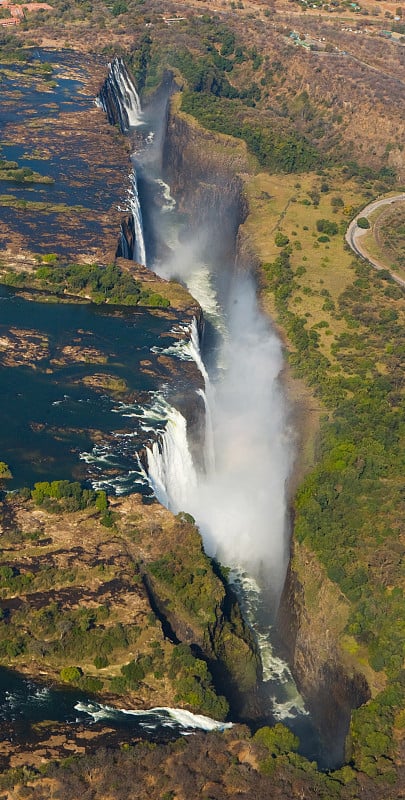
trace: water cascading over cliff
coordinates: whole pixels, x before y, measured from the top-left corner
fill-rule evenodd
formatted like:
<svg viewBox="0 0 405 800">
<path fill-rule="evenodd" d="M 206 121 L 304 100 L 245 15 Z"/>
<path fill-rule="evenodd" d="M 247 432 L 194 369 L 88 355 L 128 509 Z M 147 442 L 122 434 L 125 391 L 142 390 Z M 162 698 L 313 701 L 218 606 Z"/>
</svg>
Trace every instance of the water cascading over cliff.
<svg viewBox="0 0 405 800">
<path fill-rule="evenodd" d="M 140 99 L 133 81 L 122 58 L 116 58 L 109 64 L 107 77 L 101 89 L 96 103 L 106 112 L 110 124 L 118 124 L 123 134 L 129 134 L 131 129 L 141 127 L 144 123 Z M 135 162 L 130 177 L 130 187 L 128 191 L 128 205 L 131 212 L 131 219 L 121 225 L 121 229 L 117 255 L 133 260 L 145 266 L 146 262 L 146 253 L 143 229 L 141 206 L 139 201 L 138 184 Z"/>
<path fill-rule="evenodd" d="M 142 213 L 140 204 L 135 164 L 134 166 L 134 170 L 131 175 L 131 188 L 129 191 L 129 202 L 132 214 L 132 218 L 134 231 L 132 251 L 132 260 L 146 267 L 146 250 L 143 229 Z"/>
<path fill-rule="evenodd" d="M 109 122 L 114 125 L 118 124 L 123 133 L 127 134 L 132 127 L 137 127 L 143 124 L 143 119 L 140 100 L 136 88 L 132 79 L 129 74 L 125 64 L 122 58 L 116 58 L 109 64 L 107 77 L 100 91 L 98 98 L 98 105 L 102 107 L 107 115 Z"/>
<path fill-rule="evenodd" d="M 231 569 L 230 578 L 241 602 L 245 617 L 255 634 L 262 661 L 263 683 L 259 686 L 262 720 L 281 719 L 304 739 L 307 754 L 312 757 L 317 750 L 317 737 L 286 663 L 275 655 L 270 633 L 275 611 L 283 585 L 288 558 L 288 523 L 286 509 L 286 492 L 293 450 L 285 398 L 279 380 L 282 363 L 281 344 L 273 329 L 258 307 L 254 281 L 247 272 L 234 270 L 228 292 L 220 303 L 213 269 L 201 261 L 191 245 L 178 244 L 171 261 L 160 265 L 159 272 L 166 277 L 181 278 L 203 307 L 207 318 L 216 329 L 219 345 L 211 356 L 208 370 L 201 356 L 196 325 L 191 326 L 189 343 L 183 343 L 178 354 L 180 358 L 192 358 L 200 369 L 205 382 L 203 397 L 206 409 L 204 449 L 197 463 L 191 456 L 185 419 L 176 411 L 168 414 L 168 423 L 160 442 L 147 449 L 149 480 L 158 499 L 175 512 L 186 511 L 194 516 L 202 533 L 205 551 Z"/>
<path fill-rule="evenodd" d="M 281 592 L 287 561 L 286 485 L 291 464 L 291 444 L 286 421 L 285 402 L 277 379 L 282 366 L 281 346 L 277 337 L 258 310 L 253 282 L 245 273 L 234 275 L 226 310 L 227 332 L 218 352 L 219 375 L 212 385 L 194 340 L 195 359 L 203 374 L 206 383 L 204 400 L 207 411 L 204 469 L 186 466 L 189 480 L 185 482 L 171 465 L 178 459 L 176 449 L 185 446 L 184 432 L 174 426 L 170 428 L 170 442 L 165 434 L 159 460 L 156 445 L 153 459 L 149 456 L 149 474 L 158 497 L 175 511 L 184 510 L 190 512 L 200 525 L 206 551 L 224 564 L 259 575 L 270 585 L 275 597 Z M 181 510 L 178 503 L 178 480 L 184 483 Z M 190 456 L 185 454 L 179 463 L 187 464 Z M 162 474 L 166 481 L 162 492 Z"/>
<path fill-rule="evenodd" d="M 235 268 L 236 241 L 247 210 L 241 179 L 234 172 L 231 159 L 228 167 L 209 152 L 204 162 L 208 137 L 180 116 L 167 117 L 167 101 L 173 88 L 173 80 L 166 79 L 155 98 L 155 108 L 144 116 L 153 128 L 132 160 L 141 165 L 139 185 L 135 178 L 138 229 L 144 243 L 141 207 L 145 214 L 149 266 L 165 278 L 180 279 L 199 302 L 208 321 L 209 345 L 201 355 L 197 322 L 181 329 L 181 340 L 167 347 L 154 345 L 151 351 L 194 361 L 206 386 L 196 390 L 195 410 L 177 394 L 171 406 L 166 386 L 155 396 L 153 409 L 132 409 L 132 416 L 143 417 L 145 432 L 155 431 L 138 462 L 137 483 L 146 482 L 160 501 L 174 511 L 192 512 L 202 533 L 205 550 L 231 569 L 228 577 L 237 594 L 245 618 L 254 633 L 261 656 L 263 676 L 256 686 L 258 705 L 252 716 L 260 725 L 282 719 L 301 739 L 303 754 L 328 768 L 341 764 L 348 717 L 343 720 L 343 734 L 333 727 L 332 737 L 338 738 L 331 748 L 331 735 L 324 738 L 324 723 L 329 724 L 329 711 L 339 720 L 341 704 L 333 699 L 319 715 L 311 700 L 311 718 L 296 687 L 287 663 L 274 652 L 274 618 L 284 581 L 288 557 L 289 523 L 287 511 L 287 486 L 293 459 L 293 437 L 288 424 L 288 411 L 280 379 L 282 356 L 280 341 L 258 306 L 255 283 L 249 271 L 249 255 L 244 243 L 238 250 L 238 260 L 245 263 L 245 270 Z M 131 259 L 135 252 L 135 221 L 122 243 L 121 254 Z M 198 438 L 199 417 L 205 408 L 205 442 Z M 342 681 L 343 699 L 349 710 L 353 705 L 350 680 L 347 693 Z M 191 419 L 196 436 L 190 435 L 187 422 Z M 239 705 L 240 719 L 251 720 Z"/>
</svg>

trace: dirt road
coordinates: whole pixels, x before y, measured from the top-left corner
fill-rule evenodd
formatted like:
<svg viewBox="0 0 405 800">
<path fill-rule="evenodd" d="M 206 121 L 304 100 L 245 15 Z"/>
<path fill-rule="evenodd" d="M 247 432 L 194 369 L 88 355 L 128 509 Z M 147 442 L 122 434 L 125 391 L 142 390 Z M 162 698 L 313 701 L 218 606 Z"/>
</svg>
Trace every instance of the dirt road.
<svg viewBox="0 0 405 800">
<path fill-rule="evenodd" d="M 355 253 L 368 261 L 378 270 L 388 270 L 393 278 L 400 286 L 405 288 L 405 280 L 395 273 L 388 269 L 387 264 L 371 256 L 360 239 L 369 231 L 367 229 L 363 229 L 358 226 L 357 221 L 358 217 L 364 217 L 368 218 L 376 209 L 386 205 L 401 203 L 405 203 L 405 192 L 394 196 L 375 201 L 366 206 L 351 222 L 345 235 L 346 241 Z"/>
</svg>

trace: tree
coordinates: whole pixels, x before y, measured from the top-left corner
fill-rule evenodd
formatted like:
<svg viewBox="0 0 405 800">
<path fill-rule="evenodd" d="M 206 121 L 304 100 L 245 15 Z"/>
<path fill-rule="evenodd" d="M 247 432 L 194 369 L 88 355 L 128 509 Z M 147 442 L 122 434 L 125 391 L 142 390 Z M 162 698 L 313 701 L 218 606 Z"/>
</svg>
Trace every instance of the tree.
<svg viewBox="0 0 405 800">
<path fill-rule="evenodd" d="M 365 217 L 361 217 L 357 219 L 357 226 L 363 229 L 368 229 L 370 228 L 370 224 L 369 220 Z"/>
<path fill-rule="evenodd" d="M 12 474 L 10 469 L 8 465 L 4 462 L 0 461 L 0 481 L 5 480 L 12 479 Z"/>
<path fill-rule="evenodd" d="M 337 223 L 324 219 L 320 219 L 316 221 L 316 227 L 319 233 L 323 233 L 329 236 L 337 234 L 339 229 Z"/>
<path fill-rule="evenodd" d="M 60 670 L 60 677 L 63 682 L 71 683 L 75 683 L 82 677 L 83 673 L 80 667 L 74 666 L 68 666 L 70 667 L 65 667 Z"/>
<path fill-rule="evenodd" d="M 274 241 L 275 241 L 276 246 L 281 247 L 287 246 L 289 242 L 289 238 L 280 231 L 277 231 Z"/>
<path fill-rule="evenodd" d="M 112 15 L 115 17 L 128 12 L 128 7 L 125 1 L 126 0 L 116 0 L 112 8 Z"/>
<path fill-rule="evenodd" d="M 277 723 L 273 728 L 265 727 L 258 729 L 254 736 L 254 741 L 266 747 L 272 754 L 276 755 L 296 751 L 299 746 L 299 740 L 297 736 L 290 731 L 281 723 Z"/>
</svg>

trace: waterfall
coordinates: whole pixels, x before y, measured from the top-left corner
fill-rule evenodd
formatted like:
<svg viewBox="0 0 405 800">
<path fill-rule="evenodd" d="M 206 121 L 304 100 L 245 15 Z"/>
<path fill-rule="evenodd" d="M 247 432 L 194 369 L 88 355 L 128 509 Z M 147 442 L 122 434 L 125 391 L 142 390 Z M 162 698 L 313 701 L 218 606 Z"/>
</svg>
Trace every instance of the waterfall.
<svg viewBox="0 0 405 800">
<path fill-rule="evenodd" d="M 118 123 L 123 133 L 128 133 L 130 128 L 139 126 L 143 124 L 143 119 L 139 97 L 134 84 L 129 74 L 122 58 L 115 58 L 109 65 L 109 70 L 107 78 L 102 87 L 96 102 L 103 108 L 106 113 L 111 124 Z"/>
<path fill-rule="evenodd" d="M 109 71 L 95 104 L 103 108 L 111 124 L 119 124 L 122 133 L 128 134 L 131 128 L 143 125 L 143 118 L 139 96 L 122 58 L 115 58 L 109 65 Z M 130 176 L 131 187 L 128 193 L 130 207 L 132 214 L 134 226 L 134 240 L 132 256 L 133 260 L 145 266 L 146 262 L 146 255 L 141 210 L 136 173 L 134 169 Z M 130 247 L 121 226 L 119 253 L 125 258 L 131 258 Z"/>
<path fill-rule="evenodd" d="M 164 496 L 169 507 L 176 507 L 177 482 L 181 483 L 182 501 L 181 508 L 194 516 L 200 527 L 206 552 L 229 566 L 264 576 L 272 588 L 275 597 L 279 596 L 284 580 L 287 562 L 286 511 L 286 485 L 290 469 L 292 448 L 287 426 L 285 402 L 278 379 L 282 364 L 281 345 L 276 335 L 257 307 L 255 288 L 249 276 L 241 274 L 235 277 L 227 308 L 227 333 L 218 356 L 221 366 L 220 378 L 213 387 L 200 353 L 197 324 L 193 321 L 188 344 L 183 349 L 197 363 L 205 382 L 205 391 L 201 393 L 206 407 L 206 431 L 204 451 L 205 473 L 197 473 L 193 467 L 193 480 L 184 482 L 182 469 L 178 476 L 174 470 L 169 473 L 162 467 L 159 474 L 164 490 L 160 489 L 159 499 Z M 170 437 L 170 448 L 176 444 L 171 431 L 162 437 Z M 166 450 L 163 444 L 162 452 L 155 451 L 155 459 L 162 458 Z"/>
<path fill-rule="evenodd" d="M 124 258 L 130 260 L 131 258 L 130 248 L 122 225 L 121 224 L 120 233 L 119 250 L 119 254 Z"/>
<path fill-rule="evenodd" d="M 205 410 L 205 430 L 204 453 L 204 458 L 205 470 L 207 474 L 215 474 L 215 445 L 212 420 L 211 404 L 207 397 L 206 391 L 199 389 L 196 393 L 203 398 Z"/>
<path fill-rule="evenodd" d="M 161 443 L 154 442 L 152 447 L 147 447 L 148 475 L 150 483 L 158 500 L 164 505 L 176 513 L 181 510 L 186 510 L 189 496 L 194 492 L 197 486 L 197 478 L 187 439 L 187 426 L 186 421 L 182 414 L 177 410 L 168 406 L 168 419 L 165 431 L 161 438 Z"/>
<path fill-rule="evenodd" d="M 196 318 L 194 316 L 190 328 L 190 339 L 185 348 L 185 352 L 189 355 L 190 359 L 195 362 L 204 379 L 205 385 L 207 390 L 207 384 L 209 384 L 209 377 L 201 356 L 200 347 L 198 327 Z"/>
<path fill-rule="evenodd" d="M 146 251 L 143 231 L 142 214 L 138 191 L 137 179 L 135 171 L 133 171 L 130 176 L 131 180 L 131 188 L 128 193 L 130 206 L 132 214 L 134 226 L 133 260 L 146 267 Z"/>
<path fill-rule="evenodd" d="M 291 444 L 286 423 L 285 401 L 277 379 L 282 365 L 281 344 L 258 308 L 253 282 L 245 275 L 236 275 L 227 310 L 227 333 L 218 356 L 223 366 L 218 384 L 213 386 L 201 355 L 197 322 L 192 322 L 189 341 L 171 354 L 195 360 L 205 381 L 205 390 L 197 390 L 205 404 L 204 472 L 197 472 L 188 447 L 186 421 L 178 411 L 170 409 L 166 429 L 161 434 L 161 442 L 147 449 L 149 480 L 158 500 L 175 512 L 182 510 L 192 514 L 200 528 L 206 552 L 231 568 L 230 579 L 241 602 L 244 615 L 255 635 L 262 659 L 264 692 L 262 709 L 299 732 L 303 725 L 310 725 L 307 711 L 286 663 L 275 654 L 270 636 L 272 615 L 283 585 L 287 560 L 285 487 L 291 464 Z M 268 604 L 270 595 L 272 599 L 273 611 Z"/>
</svg>

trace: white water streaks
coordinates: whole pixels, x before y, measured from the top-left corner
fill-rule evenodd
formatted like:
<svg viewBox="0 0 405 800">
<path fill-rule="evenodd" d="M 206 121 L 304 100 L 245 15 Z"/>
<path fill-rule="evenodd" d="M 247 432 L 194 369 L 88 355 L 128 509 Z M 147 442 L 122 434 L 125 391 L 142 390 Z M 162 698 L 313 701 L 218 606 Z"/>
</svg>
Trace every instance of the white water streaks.
<svg viewBox="0 0 405 800">
<path fill-rule="evenodd" d="M 127 132 L 132 127 L 137 127 L 143 124 L 143 118 L 140 101 L 136 88 L 128 72 L 124 62 L 121 58 L 115 58 L 109 65 L 109 78 L 112 84 L 115 99 L 117 103 L 121 126 L 123 132 Z"/>
<path fill-rule="evenodd" d="M 168 243 L 173 250 L 173 256 L 164 262 L 156 265 L 155 270 L 160 276 L 167 279 L 174 278 L 185 284 L 191 295 L 197 300 L 204 312 L 205 319 L 209 321 L 222 337 L 226 337 L 227 331 L 223 312 L 218 301 L 217 294 L 213 281 L 210 267 L 200 260 L 194 244 L 178 242 L 177 228 L 173 227 L 166 232 L 169 234 Z"/>
<path fill-rule="evenodd" d="M 232 723 L 224 723 L 203 715 L 190 712 L 179 708 L 159 707 L 142 710 L 134 710 L 118 709 L 96 703 L 88 703 L 80 702 L 75 705 L 76 710 L 89 715 L 96 721 L 107 719 L 118 720 L 120 715 L 126 715 L 138 718 L 138 724 L 142 727 L 149 729 L 155 729 L 159 727 L 179 728 L 181 733 L 191 732 L 197 730 L 211 731 L 215 730 L 222 731 L 232 727 Z"/>
<path fill-rule="evenodd" d="M 145 433 L 150 435 L 149 443 L 152 448 L 152 440 L 163 435 L 170 415 L 173 410 L 161 394 L 152 392 L 150 396 L 150 404 L 143 406 L 136 402 L 130 403 L 118 402 L 110 409 L 111 413 L 115 413 L 126 419 L 134 419 L 134 430 L 126 432 L 111 432 L 108 437 L 109 441 L 95 444 L 91 451 L 80 453 L 80 459 L 88 465 L 91 484 L 95 490 L 103 490 L 118 496 L 141 490 L 151 486 L 151 482 L 140 461 L 137 451 L 144 446 Z M 166 391 L 163 386 L 162 392 Z"/>
<path fill-rule="evenodd" d="M 169 407 L 166 428 L 162 436 L 160 445 L 156 442 L 146 448 L 148 464 L 148 474 L 151 485 L 159 502 L 175 512 L 187 509 L 189 498 L 195 494 L 197 487 L 197 475 L 188 445 L 186 420 L 178 410 Z"/>
<path fill-rule="evenodd" d="M 278 379 L 282 364 L 281 345 L 276 335 L 258 308 L 253 282 L 246 274 L 236 274 L 226 309 L 227 336 L 223 341 L 219 357 L 223 367 L 220 378 L 205 398 L 210 407 L 210 457 L 206 457 L 206 474 L 198 474 L 188 466 L 188 481 L 184 477 L 182 464 L 189 463 L 190 455 L 184 426 L 170 432 L 170 437 L 160 450 L 155 449 L 153 469 L 163 483 L 159 496 L 175 511 L 183 510 L 192 513 L 200 527 L 206 552 L 228 566 L 245 569 L 254 575 L 262 575 L 271 586 L 275 597 L 281 592 L 287 563 L 288 541 L 286 510 L 286 487 L 292 459 L 292 448 L 287 426 L 285 400 Z M 176 473 L 175 464 L 179 465 L 180 472 Z M 197 348 L 192 339 L 190 348 Z"/>
<path fill-rule="evenodd" d="M 255 635 L 260 654 L 263 673 L 263 682 L 270 697 L 272 714 L 277 720 L 292 720 L 308 715 L 303 699 L 299 693 L 287 663 L 275 654 L 271 638 L 271 615 L 269 611 L 268 602 L 256 580 L 251 576 L 239 570 L 230 570 L 229 581 L 239 598 L 244 616 Z"/>
<path fill-rule="evenodd" d="M 139 197 L 137 179 L 135 171 L 133 171 L 130 176 L 131 182 L 131 188 L 128 193 L 130 207 L 132 214 L 134 226 L 134 235 L 133 260 L 141 265 L 146 266 L 146 251 L 144 237 L 142 217 L 141 207 Z"/>
<path fill-rule="evenodd" d="M 155 182 L 160 188 L 160 193 L 162 202 L 161 205 L 161 212 L 165 213 L 173 211 L 176 206 L 176 200 L 172 196 L 170 190 L 170 186 L 161 179 L 157 178 Z"/>
</svg>

